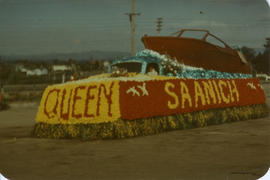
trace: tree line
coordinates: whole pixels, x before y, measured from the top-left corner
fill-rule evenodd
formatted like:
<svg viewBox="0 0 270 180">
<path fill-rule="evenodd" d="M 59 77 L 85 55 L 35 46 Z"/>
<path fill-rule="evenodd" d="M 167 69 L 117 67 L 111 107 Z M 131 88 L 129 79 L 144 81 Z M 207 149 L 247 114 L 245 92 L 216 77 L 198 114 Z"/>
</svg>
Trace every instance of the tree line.
<svg viewBox="0 0 270 180">
<path fill-rule="evenodd" d="M 245 47 L 240 48 L 241 52 L 243 53 L 250 64 L 254 73 L 259 73 L 268 74 L 269 76 L 270 72 L 270 66 L 269 61 L 270 61 L 269 57 L 270 45 L 270 38 L 266 38 L 266 42 L 264 45 L 264 51 L 262 52 L 256 53 L 256 51 L 254 49 L 250 48 L 243 46 Z"/>
<path fill-rule="evenodd" d="M 106 68 L 104 65 L 105 60 L 84 60 L 84 61 L 72 59 L 66 60 L 61 60 L 57 59 L 45 61 L 33 60 L 29 60 L 25 59 L 13 61 L 6 61 L 0 57 L 0 84 L 22 84 L 27 83 L 25 84 L 38 83 L 56 83 L 61 79 L 63 72 L 62 73 L 55 74 L 52 70 L 52 65 L 68 65 L 72 66 L 72 71 L 63 73 L 70 74 L 68 75 L 75 73 L 79 74 L 90 75 L 106 72 Z M 264 51 L 258 53 L 253 49 L 245 46 L 239 49 L 245 56 L 251 67 L 254 74 L 258 73 L 259 74 L 266 74 L 270 75 L 269 53 L 270 49 L 270 38 L 266 38 L 266 41 L 264 45 Z M 42 67 L 47 69 L 49 73 L 48 76 L 28 76 L 17 71 L 16 67 L 19 63 L 30 69 L 38 68 Z M 58 77 L 58 80 L 55 82 L 55 77 Z M 112 60 L 110 59 L 106 62 L 111 62 Z"/>
<path fill-rule="evenodd" d="M 63 73 L 66 76 L 66 80 L 68 80 L 70 76 L 75 74 L 79 77 L 80 76 L 85 76 L 106 72 L 106 68 L 104 66 L 104 60 L 74 60 L 76 59 L 62 60 L 56 59 L 47 61 L 31 60 L 25 59 L 13 61 L 6 61 L 0 58 L 0 84 L 20 84 L 53 83 L 60 83 L 63 77 Z M 49 73 L 46 75 L 39 75 L 41 76 L 33 75 L 29 76 L 25 73 L 20 71 L 19 67 L 22 67 L 28 70 L 41 69 L 46 69 Z M 69 66 L 71 69 L 59 72 L 53 71 L 53 65 L 62 65 Z"/>
</svg>

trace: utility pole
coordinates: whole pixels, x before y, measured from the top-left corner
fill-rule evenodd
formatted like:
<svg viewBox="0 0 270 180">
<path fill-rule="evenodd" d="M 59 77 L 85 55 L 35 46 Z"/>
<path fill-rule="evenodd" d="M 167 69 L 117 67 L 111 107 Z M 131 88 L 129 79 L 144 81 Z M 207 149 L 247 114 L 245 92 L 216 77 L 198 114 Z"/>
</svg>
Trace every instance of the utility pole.
<svg viewBox="0 0 270 180">
<path fill-rule="evenodd" d="M 129 13 L 127 13 L 125 14 L 129 16 L 129 18 L 131 25 L 131 55 L 134 56 L 135 54 L 134 48 L 135 46 L 134 44 L 135 40 L 134 42 L 135 30 L 135 17 L 136 15 L 140 15 L 140 13 L 135 13 L 135 3 L 134 1 L 136 0 L 132 0 L 132 4 L 131 11 L 133 12 Z"/>
<path fill-rule="evenodd" d="M 160 35 L 162 24 L 162 19 L 164 18 L 160 17 L 158 18 L 157 19 L 157 30 L 156 28 L 158 35 Z"/>
</svg>

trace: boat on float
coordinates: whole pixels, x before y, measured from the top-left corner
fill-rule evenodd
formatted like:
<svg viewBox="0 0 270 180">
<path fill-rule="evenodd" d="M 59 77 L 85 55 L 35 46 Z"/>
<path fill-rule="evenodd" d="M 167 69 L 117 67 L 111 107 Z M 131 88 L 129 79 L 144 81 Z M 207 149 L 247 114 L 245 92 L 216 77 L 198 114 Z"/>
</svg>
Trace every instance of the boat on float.
<svg viewBox="0 0 270 180">
<path fill-rule="evenodd" d="M 158 52 L 159 54 L 163 54 L 168 55 L 180 62 L 185 64 L 189 66 L 203 68 L 207 70 L 213 70 L 222 72 L 235 73 L 250 74 L 252 73 L 251 68 L 249 64 L 243 54 L 239 51 L 232 48 L 222 40 L 209 32 L 208 30 L 196 29 L 183 29 L 178 32 L 176 36 L 152 36 L 144 35 L 141 39 L 146 49 L 149 49 Z M 193 32 L 195 31 L 203 33 L 203 36 L 199 38 L 193 37 L 187 37 L 183 34 L 185 34 L 192 31 Z"/>
</svg>

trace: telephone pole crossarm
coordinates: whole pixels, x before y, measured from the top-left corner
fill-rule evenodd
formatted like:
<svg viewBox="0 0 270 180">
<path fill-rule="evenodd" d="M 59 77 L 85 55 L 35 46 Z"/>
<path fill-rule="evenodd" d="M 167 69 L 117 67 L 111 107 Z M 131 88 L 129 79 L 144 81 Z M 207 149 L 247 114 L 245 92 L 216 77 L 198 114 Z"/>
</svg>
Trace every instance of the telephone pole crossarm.
<svg viewBox="0 0 270 180">
<path fill-rule="evenodd" d="M 160 35 L 162 25 L 162 21 L 163 19 L 164 18 L 160 17 L 158 18 L 157 19 L 157 30 L 156 28 L 158 35 Z"/>
</svg>

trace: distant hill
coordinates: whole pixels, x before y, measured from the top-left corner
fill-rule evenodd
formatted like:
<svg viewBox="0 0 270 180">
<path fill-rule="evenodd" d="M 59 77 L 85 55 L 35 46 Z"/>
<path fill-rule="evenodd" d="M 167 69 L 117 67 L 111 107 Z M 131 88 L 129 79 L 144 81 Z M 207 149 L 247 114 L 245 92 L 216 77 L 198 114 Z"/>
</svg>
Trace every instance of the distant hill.
<svg viewBox="0 0 270 180">
<path fill-rule="evenodd" d="M 67 60 L 71 59 L 78 60 L 93 60 L 97 59 L 102 60 L 112 60 L 118 58 L 129 56 L 130 56 L 130 53 L 126 52 L 116 51 L 88 51 L 90 52 L 86 52 L 66 53 L 53 53 L 37 55 L 11 55 L 5 56 L 4 54 L 2 57 L 0 53 L 0 55 L 1 59 L 8 60 L 20 60 L 24 59 L 33 60 L 42 60 L 40 61 L 48 60 L 52 60 L 56 59 L 61 60 Z M 253 48 L 256 54 L 265 52 L 264 51 L 264 48 Z"/>
<path fill-rule="evenodd" d="M 28 59 L 29 60 L 51 60 L 55 59 L 62 60 L 67 60 L 71 59 L 78 60 L 95 60 L 93 59 L 106 60 L 113 59 L 121 57 L 130 56 L 130 53 L 126 52 L 114 51 L 88 51 L 90 52 L 62 53 L 53 53 L 37 55 L 15 55 L 1 56 L 3 59 L 8 60 Z"/>
</svg>

